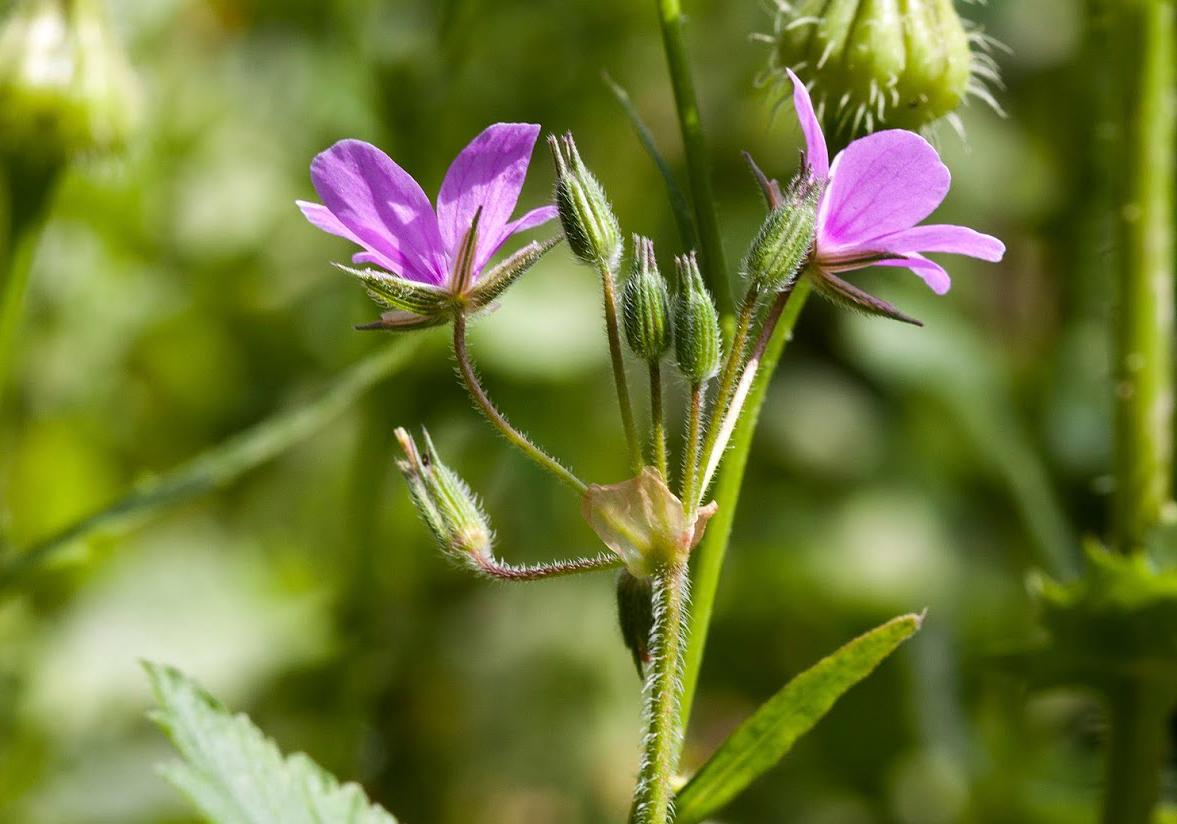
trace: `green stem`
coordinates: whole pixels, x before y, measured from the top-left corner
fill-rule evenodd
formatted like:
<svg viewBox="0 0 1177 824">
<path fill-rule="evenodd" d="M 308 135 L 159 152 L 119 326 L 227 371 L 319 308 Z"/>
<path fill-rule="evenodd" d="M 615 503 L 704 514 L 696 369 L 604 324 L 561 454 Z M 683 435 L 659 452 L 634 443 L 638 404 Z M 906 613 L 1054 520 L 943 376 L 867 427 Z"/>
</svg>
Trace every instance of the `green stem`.
<svg viewBox="0 0 1177 824">
<path fill-rule="evenodd" d="M 696 486 L 703 407 L 703 385 L 697 382 L 691 388 L 688 426 L 685 435 L 686 440 L 684 454 L 683 478 L 681 499 L 687 510 L 689 522 L 696 508 L 693 504 L 696 492 Z"/>
<path fill-rule="evenodd" d="M 676 770 L 682 733 L 678 709 L 681 684 L 680 676 L 685 638 L 689 582 L 686 559 L 682 558 L 658 570 L 652 577 L 654 623 L 650 640 L 650 661 L 644 687 L 645 734 L 643 740 L 643 754 L 633 801 L 631 821 L 637 824 L 668 824 L 672 817 L 673 779 Z"/>
<path fill-rule="evenodd" d="M 534 581 L 617 568 L 622 564 L 621 559 L 614 553 L 603 553 L 591 558 L 581 558 L 523 565 L 509 564 L 491 556 L 471 555 L 471 560 L 484 575 L 495 579 L 514 582 Z"/>
<path fill-rule="evenodd" d="M 653 461 L 655 466 L 665 480 L 668 474 L 665 427 L 662 392 L 660 363 L 656 360 L 652 360 L 649 365 L 649 381 L 650 385 L 652 432 L 651 437 L 652 443 Z"/>
<path fill-rule="evenodd" d="M 1160 793 L 1161 773 L 1159 767 L 1165 760 L 1168 730 L 1168 716 L 1173 706 L 1169 689 L 1137 682 L 1124 683 L 1109 695 L 1110 725 L 1107 758 L 1107 780 L 1102 810 L 1102 821 L 1106 824 L 1151 824 Z"/>
<path fill-rule="evenodd" d="M 693 206 L 698 230 L 704 280 L 715 301 L 721 318 L 729 318 L 733 311 L 733 302 L 727 274 L 713 188 L 710 175 L 710 163 L 683 35 L 685 21 L 680 0 L 658 0 L 660 24 L 684 147 Z"/>
<path fill-rule="evenodd" d="M 603 283 L 604 307 L 612 367 L 614 373 L 617 395 L 630 458 L 630 467 L 634 476 L 640 474 L 643 464 L 641 448 L 633 415 L 626 374 L 618 319 L 615 280 L 613 272 L 605 265 L 600 265 L 599 272 Z"/>
<path fill-rule="evenodd" d="M 467 390 L 488 421 L 513 445 L 540 466 L 574 489 L 578 494 L 583 495 L 587 490 L 587 485 L 556 460 L 537 447 L 524 435 L 512 427 L 492 403 L 479 382 L 469 358 L 466 345 L 466 325 L 465 316 L 458 314 L 454 321 L 453 345 L 456 359 Z"/>
<path fill-rule="evenodd" d="M 739 374 L 758 296 L 750 289 L 743 299 L 731 338 L 731 343 L 726 361 L 721 372 L 714 402 L 700 454 L 706 462 L 718 440 L 721 427 L 736 387 L 736 379 Z M 699 496 L 705 495 L 706 480 L 696 485 Z"/>
<path fill-rule="evenodd" d="M 719 577 L 729 539 L 757 419 L 769 382 L 811 288 L 806 280 L 801 280 L 797 285 L 767 345 L 741 417 L 736 427 L 718 477 L 714 498 L 718 505 L 717 513 L 709 522 L 703 540 L 693 552 L 693 606 L 690 618 L 690 628 L 683 664 L 683 692 L 680 707 L 680 723 L 684 729 L 689 718 L 703 657 Z"/>
</svg>

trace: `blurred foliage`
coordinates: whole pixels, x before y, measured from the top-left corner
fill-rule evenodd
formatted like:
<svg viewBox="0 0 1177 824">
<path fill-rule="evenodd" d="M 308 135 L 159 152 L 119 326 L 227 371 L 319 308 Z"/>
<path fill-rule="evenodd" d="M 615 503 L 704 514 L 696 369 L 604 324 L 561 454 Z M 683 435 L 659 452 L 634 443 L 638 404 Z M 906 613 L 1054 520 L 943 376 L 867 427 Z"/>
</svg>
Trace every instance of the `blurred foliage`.
<svg viewBox="0 0 1177 824">
<path fill-rule="evenodd" d="M 1062 578 L 1079 563 L 1078 535 L 1103 531 L 1108 458 L 1106 233 L 1092 170 L 1090 84 L 1079 0 L 995 0 L 963 9 L 1002 43 L 1005 119 L 975 103 L 962 111 L 967 141 L 945 130 L 936 138 L 956 183 L 937 221 L 966 223 L 1004 238 L 1010 251 L 1000 266 L 953 258 L 954 290 L 940 299 L 897 270 L 864 271 L 859 280 L 928 323 L 924 331 L 844 314 L 811 301 L 769 392 L 723 581 L 685 760 L 690 769 L 780 685 L 858 633 L 898 613 L 929 608 L 923 631 L 854 691 L 772 771 L 723 813 L 733 823 L 898 824 L 1085 822 L 1098 788 L 1099 706 L 1081 692 L 1029 693 L 994 660 L 1033 626 L 1024 577 L 1037 567 Z M 18 597 L 0 601 L 0 821 L 159 824 L 193 820 L 151 765 L 173 756 L 142 713 L 151 701 L 139 658 L 177 665 L 252 718 L 287 751 L 302 750 L 408 822 L 482 824 L 620 821 L 637 764 L 639 686 L 616 627 L 609 575 L 511 588 L 486 584 L 446 565 L 415 516 L 393 464 L 393 426 L 428 424 L 442 452 L 485 499 L 504 557 L 524 562 L 596 552 L 576 500 L 488 432 L 456 384 L 441 339 L 430 345 L 326 428 L 236 483 L 75 547 Z M 36 258 L 14 380 L 0 415 L 0 553 L 29 546 L 271 414 L 297 406 L 386 340 L 350 328 L 374 315 L 364 294 L 328 264 L 351 250 L 305 223 L 292 201 L 310 195 L 309 158 L 340 137 L 374 141 L 434 192 L 453 154 L 491 121 L 529 120 L 556 134 L 570 128 L 612 198 L 624 230 L 652 236 L 665 267 L 680 248 L 661 179 L 600 71 L 623 86 L 679 179 L 683 162 L 652 4 L 620 0 L 158 0 L 106 2 L 115 34 L 126 43 L 143 91 L 143 127 L 119 158 L 78 162 L 64 181 Z M 557 249 L 474 327 L 472 350 L 497 401 L 513 421 L 592 482 L 622 481 L 626 467 L 593 276 Z M 762 2 L 691 1 L 689 36 L 730 259 L 736 260 L 761 220 L 761 201 L 739 151 L 777 177 L 793 173 L 802 139 L 788 111 L 752 83 L 768 55 L 746 35 L 772 26 Z M 550 161 L 538 151 L 523 201 L 538 206 L 551 191 Z"/>
</svg>

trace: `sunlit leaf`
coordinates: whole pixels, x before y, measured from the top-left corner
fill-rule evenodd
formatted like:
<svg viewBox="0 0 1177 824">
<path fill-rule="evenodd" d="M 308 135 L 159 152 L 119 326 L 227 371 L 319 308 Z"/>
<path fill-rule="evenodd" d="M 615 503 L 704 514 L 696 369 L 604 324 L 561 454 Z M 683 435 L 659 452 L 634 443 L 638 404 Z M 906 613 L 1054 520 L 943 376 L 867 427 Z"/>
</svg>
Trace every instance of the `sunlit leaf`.
<svg viewBox="0 0 1177 824">
<path fill-rule="evenodd" d="M 898 617 L 855 639 L 795 678 L 764 704 L 730 736 L 675 797 L 676 824 L 693 824 L 714 814 L 780 760 L 800 737 L 814 726 L 846 691 L 867 676 L 905 640 L 918 630 L 922 622 L 922 615 L 910 614 Z"/>
</svg>

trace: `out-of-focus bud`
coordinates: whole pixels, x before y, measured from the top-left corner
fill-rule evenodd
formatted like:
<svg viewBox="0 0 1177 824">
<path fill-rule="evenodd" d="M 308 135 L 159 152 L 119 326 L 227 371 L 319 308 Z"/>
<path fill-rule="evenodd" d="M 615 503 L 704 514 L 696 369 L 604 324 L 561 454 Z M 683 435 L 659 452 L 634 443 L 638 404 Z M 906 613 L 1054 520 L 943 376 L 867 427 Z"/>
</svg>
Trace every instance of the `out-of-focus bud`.
<svg viewBox="0 0 1177 824">
<path fill-rule="evenodd" d="M 492 534 L 479 502 L 466 484 L 451 470 L 440 462 L 428 432 L 423 432 L 425 451 L 419 451 L 413 438 L 402 428 L 396 428 L 395 434 L 406 454 L 406 459 L 397 461 L 398 467 L 406 478 L 411 497 L 423 521 L 447 555 L 479 572 L 484 570 L 478 559 L 490 557 Z"/>
<path fill-rule="evenodd" d="M 811 249 L 815 233 L 817 207 L 820 197 L 820 187 L 807 176 L 796 178 L 781 198 L 782 202 L 770 212 L 750 247 L 744 261 L 743 268 L 749 280 L 749 288 L 760 294 L 780 292 L 794 283 L 801 267 Z"/>
<path fill-rule="evenodd" d="M 122 49 L 113 36 L 95 0 L 24 0 L 0 25 L 0 151 L 33 162 L 55 163 L 73 152 L 104 151 L 120 147 L 127 139 L 137 119 L 140 90 Z"/>
<path fill-rule="evenodd" d="M 670 302 L 667 285 L 658 268 L 651 239 L 634 235 L 633 264 L 622 295 L 624 326 L 628 344 L 634 353 L 648 362 L 656 362 L 668 350 L 671 339 Z"/>
<path fill-rule="evenodd" d="M 636 578 L 628 569 L 622 569 L 617 578 L 616 593 L 619 624 L 623 639 L 633 658 L 639 677 L 644 675 L 645 668 L 651 661 L 649 642 L 654 622 L 651 579 Z"/>
<path fill-rule="evenodd" d="M 578 259 L 589 265 L 603 266 L 614 272 L 622 254 L 622 238 L 619 225 L 603 188 L 597 178 L 584 166 L 571 133 L 567 133 L 560 138 L 550 134 L 548 140 L 557 170 L 555 199 L 559 215 L 569 246 Z"/>
<path fill-rule="evenodd" d="M 880 128 L 916 129 L 952 113 L 969 93 L 993 103 L 984 82 L 997 82 L 996 66 L 985 49 L 989 43 L 981 33 L 967 29 L 951 0 L 805 0 L 779 4 L 769 73 L 782 75 L 790 67 L 809 85 L 827 134 L 835 136 L 835 142 L 845 142 Z"/>
<path fill-rule="evenodd" d="M 717 311 L 703 281 L 694 252 L 677 259 L 679 287 L 674 303 L 674 337 L 676 362 L 683 375 L 693 383 L 700 383 L 714 376 L 718 370 L 720 354 L 720 335 Z"/>
</svg>

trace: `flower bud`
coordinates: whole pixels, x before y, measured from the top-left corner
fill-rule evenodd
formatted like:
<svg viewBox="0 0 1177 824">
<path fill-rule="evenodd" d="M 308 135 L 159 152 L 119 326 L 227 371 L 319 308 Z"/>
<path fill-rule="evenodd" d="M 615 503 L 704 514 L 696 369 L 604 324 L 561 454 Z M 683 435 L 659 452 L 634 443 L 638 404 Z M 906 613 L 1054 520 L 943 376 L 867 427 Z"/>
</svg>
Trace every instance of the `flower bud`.
<svg viewBox="0 0 1177 824">
<path fill-rule="evenodd" d="M 0 149 L 33 161 L 56 162 L 72 151 L 109 150 L 123 145 L 134 125 L 139 101 L 137 84 L 123 52 L 109 30 L 95 0 L 25 0 L 0 27 Z"/>
<path fill-rule="evenodd" d="M 987 45 L 982 35 L 968 30 L 950 0 L 806 0 L 783 5 L 775 27 L 769 73 L 783 74 L 790 66 L 810 85 L 827 133 L 844 142 L 880 128 L 917 129 L 954 111 L 969 92 L 992 102 L 981 81 L 996 80 L 996 68 L 988 54 L 971 50 L 972 44 Z"/>
<path fill-rule="evenodd" d="M 619 624 L 624 642 L 632 655 L 639 677 L 643 676 L 645 668 L 651 661 L 649 642 L 654 622 L 653 607 L 653 596 L 651 579 L 635 577 L 628 569 L 622 569 L 617 577 L 616 593 Z"/>
<path fill-rule="evenodd" d="M 812 246 L 815 233 L 817 205 L 821 195 L 819 185 L 806 178 L 798 178 L 782 196 L 781 203 L 770 212 L 750 247 L 744 261 L 743 268 L 749 279 L 749 287 L 760 293 L 773 293 L 782 291 L 793 283 Z"/>
<path fill-rule="evenodd" d="M 451 470 L 440 462 L 428 432 L 424 431 L 425 453 L 420 452 L 411 436 L 402 428 L 396 428 L 395 434 L 406 454 L 406 460 L 398 460 L 397 464 L 407 481 L 411 497 L 423 521 L 445 553 L 454 559 L 479 571 L 483 568 L 476 559 L 489 557 L 492 540 L 492 534 L 480 504 L 467 485 Z"/>
<path fill-rule="evenodd" d="M 656 362 L 669 348 L 671 337 L 669 295 L 666 283 L 658 269 L 651 240 L 635 235 L 633 263 L 630 275 L 625 284 L 622 296 L 623 317 L 627 342 L 634 353 L 648 362 Z"/>
<path fill-rule="evenodd" d="M 718 371 L 720 352 L 720 335 L 717 311 L 703 282 L 694 251 L 676 260 L 679 277 L 679 286 L 674 305 L 674 336 L 676 361 L 681 372 L 691 383 L 701 383 L 712 377 Z"/>
<path fill-rule="evenodd" d="M 622 254 L 622 239 L 619 225 L 600 183 L 582 162 L 570 132 L 560 138 L 550 135 L 548 139 L 557 170 L 555 199 L 560 219 L 569 245 L 575 256 L 586 264 L 605 267 L 614 271 Z"/>
</svg>

